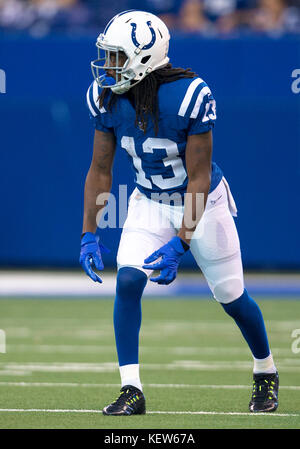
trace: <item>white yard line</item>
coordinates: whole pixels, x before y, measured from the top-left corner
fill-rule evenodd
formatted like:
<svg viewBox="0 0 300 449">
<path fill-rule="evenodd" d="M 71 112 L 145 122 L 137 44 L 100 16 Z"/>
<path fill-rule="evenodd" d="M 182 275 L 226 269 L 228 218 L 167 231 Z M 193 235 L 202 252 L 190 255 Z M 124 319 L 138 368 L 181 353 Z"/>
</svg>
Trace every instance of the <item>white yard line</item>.
<svg viewBox="0 0 300 449">
<path fill-rule="evenodd" d="M 147 415 L 152 414 L 185 415 L 225 415 L 248 416 L 258 416 L 281 417 L 296 417 L 300 416 L 300 414 L 276 413 L 257 413 L 237 412 L 233 412 L 201 411 L 147 411 Z M 102 410 L 89 410 L 63 409 L 0 409 L 0 412 L 16 412 L 25 413 L 29 412 L 42 413 L 93 413 L 102 414 Z"/>
<path fill-rule="evenodd" d="M 62 387 L 71 388 L 75 387 L 88 388 L 120 388 L 120 384 L 110 384 L 88 383 L 46 382 L 0 382 L 0 387 L 12 386 L 15 387 Z M 204 384 L 200 385 L 184 384 L 142 384 L 146 388 L 163 388 L 186 389 L 243 389 L 250 390 L 252 387 L 252 385 L 208 385 Z M 280 390 L 285 390 L 300 391 L 300 386 L 280 386 Z"/>
<path fill-rule="evenodd" d="M 14 344 L 7 344 L 7 353 L 20 353 L 27 352 L 50 353 L 59 353 L 68 354 L 75 353 L 81 354 L 92 353 L 90 354 L 99 353 L 111 353 L 115 351 L 115 346 L 87 345 L 32 345 L 20 344 L 22 345 Z"/>
<path fill-rule="evenodd" d="M 7 352 L 10 353 L 30 352 L 47 353 L 65 353 L 63 354 L 74 353 L 82 354 L 91 353 L 91 354 L 98 353 L 104 353 L 115 352 L 115 346 L 109 345 L 44 345 L 22 344 L 7 344 Z M 165 352 L 169 354 L 182 355 L 216 355 L 221 354 L 225 351 L 219 347 L 208 347 L 186 346 L 188 347 L 159 348 L 159 352 Z M 247 347 L 243 348 L 237 347 L 226 347 L 226 353 L 229 354 L 249 355 L 249 350 Z M 272 348 L 272 355 L 291 356 L 291 349 L 283 348 Z M 141 353 L 158 353 L 158 348 L 154 346 L 140 346 Z M 283 359 L 284 363 L 288 360 L 293 363 L 300 363 L 300 359 L 295 358 L 291 359 Z"/>
<path fill-rule="evenodd" d="M 249 416 L 278 416 L 283 417 L 300 416 L 300 414 L 295 414 L 273 413 L 274 414 L 266 413 L 258 413 L 236 412 L 220 412 L 212 411 L 210 412 L 204 411 L 154 411 L 147 411 L 148 414 L 178 414 L 183 415 L 181 414 L 196 415 L 228 415 Z"/>
<path fill-rule="evenodd" d="M 116 362 L 94 363 L 86 363 L 82 362 L 66 363 L 59 362 L 47 363 L 12 363 L 0 364 L 0 375 L 1 373 L 1 367 L 4 371 L 41 372 L 105 372 L 109 373 L 118 371 L 118 366 Z M 143 364 L 142 369 L 146 371 L 173 370 L 198 371 L 221 371 L 228 370 L 232 371 L 233 369 L 237 371 L 252 370 L 253 365 L 252 362 L 244 361 L 234 361 L 230 362 L 226 361 L 210 361 L 188 360 L 174 360 L 166 364 L 160 363 L 157 364 L 153 363 Z M 300 373 L 300 366 L 287 365 L 284 363 L 277 363 L 279 370 L 284 373 L 287 372 L 295 372 Z"/>
</svg>

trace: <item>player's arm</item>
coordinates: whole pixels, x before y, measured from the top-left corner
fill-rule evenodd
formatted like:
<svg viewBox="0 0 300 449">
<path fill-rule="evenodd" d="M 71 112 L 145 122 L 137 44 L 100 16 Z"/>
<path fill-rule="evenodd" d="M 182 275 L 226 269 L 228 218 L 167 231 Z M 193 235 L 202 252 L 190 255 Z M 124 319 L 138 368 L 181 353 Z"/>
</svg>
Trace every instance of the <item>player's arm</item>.
<svg viewBox="0 0 300 449">
<path fill-rule="evenodd" d="M 188 178 L 187 193 L 190 195 L 186 196 L 184 208 L 184 216 L 181 228 L 177 236 L 173 237 L 170 241 L 152 254 L 144 260 L 145 264 L 142 268 L 156 270 L 161 270 L 160 276 L 149 279 L 160 284 L 169 284 L 175 279 L 180 261 L 182 256 L 189 248 L 189 244 L 193 233 L 204 211 L 210 186 L 211 173 L 212 135 L 211 131 L 205 132 L 207 133 L 190 135 L 188 138 L 186 150 L 186 163 Z M 150 264 L 159 258 L 162 258 L 158 263 Z"/>
<path fill-rule="evenodd" d="M 98 214 L 105 205 L 106 204 L 96 204 L 97 198 L 101 193 L 103 197 L 110 192 L 112 183 L 112 169 L 115 152 L 115 137 L 113 133 L 95 130 L 92 161 L 85 181 L 84 198 L 84 212 L 82 233 L 90 232 L 95 234 L 97 227 L 96 219 L 100 219 Z"/>
<path fill-rule="evenodd" d="M 209 88 L 205 83 L 198 80 L 199 88 L 199 92 L 196 103 L 194 103 L 187 130 L 188 134 L 186 149 L 186 166 L 188 178 L 187 195 L 185 195 L 184 214 L 181 226 L 179 233 L 168 242 L 144 260 L 145 265 L 142 266 L 146 269 L 161 270 L 160 276 L 149 279 L 160 284 L 168 284 L 176 278 L 178 268 L 181 258 L 189 248 L 190 242 L 193 234 L 204 212 L 210 187 L 211 177 L 212 135 L 211 130 L 216 119 L 216 104 Z M 160 258 L 160 262 L 152 263 Z M 203 94 L 201 98 L 200 93 L 203 89 Z M 198 102 L 202 97 L 202 102 Z"/>
<path fill-rule="evenodd" d="M 203 214 L 207 200 L 208 193 L 210 188 L 211 176 L 212 141 L 212 131 L 209 131 L 201 134 L 195 134 L 188 137 L 185 156 L 186 156 L 186 166 L 188 178 L 188 182 L 184 207 L 184 215 L 181 228 L 177 236 L 189 244 L 194 231 Z"/>
<path fill-rule="evenodd" d="M 101 270 L 104 268 L 101 252 L 109 251 L 99 242 L 99 238 L 96 234 L 98 214 L 105 205 L 112 185 L 112 168 L 115 151 L 115 138 L 113 133 L 95 130 L 93 156 L 92 161 L 86 179 L 84 193 L 84 212 L 81 245 L 80 257 L 79 261 L 87 275 L 95 282 L 102 282 L 101 278 L 95 273 L 92 267 L 93 263 L 96 269 Z M 97 199 L 102 193 L 102 199 L 101 204 L 97 205 Z"/>
</svg>

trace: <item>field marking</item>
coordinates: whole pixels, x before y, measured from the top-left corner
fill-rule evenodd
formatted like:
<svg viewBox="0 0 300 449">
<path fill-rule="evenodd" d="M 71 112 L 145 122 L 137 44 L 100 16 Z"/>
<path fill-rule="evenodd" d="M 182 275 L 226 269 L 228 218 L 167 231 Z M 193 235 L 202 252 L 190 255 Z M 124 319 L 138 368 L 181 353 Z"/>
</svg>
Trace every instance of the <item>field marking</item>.
<svg viewBox="0 0 300 449">
<path fill-rule="evenodd" d="M 32 328 L 18 328 L 14 326 L 5 326 L 5 321 L 1 319 L 2 327 L 6 332 L 8 341 L 12 338 L 21 340 L 28 339 L 37 334 L 41 337 L 53 337 L 54 333 L 57 337 L 64 338 L 70 337 L 84 341 L 90 342 L 97 341 L 102 337 L 114 338 L 110 320 L 99 320 L 99 323 L 95 324 L 91 327 L 81 328 L 81 326 L 75 326 L 67 327 L 60 324 L 58 327 L 54 318 L 53 320 L 53 326 L 41 328 L 33 326 Z M 207 333 L 220 336 L 225 333 L 235 332 L 238 336 L 238 329 L 233 326 L 232 322 L 222 322 L 215 320 L 211 320 L 208 322 L 198 321 L 175 321 L 155 320 L 145 319 L 141 331 L 141 336 L 151 338 L 156 341 L 164 337 L 176 336 L 181 332 L 193 332 L 197 337 Z M 275 333 L 283 334 L 288 333 L 299 326 L 299 321 L 278 321 L 266 320 L 266 325 Z"/>
<path fill-rule="evenodd" d="M 6 332 L 8 337 L 12 338 L 28 338 L 37 333 L 41 336 L 48 336 L 52 337 L 55 330 L 57 336 L 64 337 L 72 336 L 72 337 L 89 340 L 104 336 L 111 335 L 111 324 L 109 320 L 101 319 L 92 323 L 89 327 L 79 328 L 74 326 L 76 323 L 74 319 L 74 325 L 70 327 L 67 322 L 63 327 L 63 320 L 57 327 L 57 321 L 54 317 L 53 322 L 54 326 L 50 326 L 51 322 L 49 318 L 49 327 L 27 327 L 5 326 L 5 320 L 1 319 L 2 327 Z M 233 326 L 232 322 L 221 322 L 217 320 L 212 320 L 205 322 L 200 319 L 195 321 L 179 320 L 153 320 L 145 318 L 141 331 L 141 335 L 146 336 L 151 336 L 154 338 L 161 338 L 162 335 L 178 335 L 179 332 L 190 331 L 200 335 L 204 332 L 212 332 L 214 335 L 233 331 L 238 334 L 238 330 Z M 278 332 L 282 333 L 291 331 L 299 326 L 299 321 L 295 320 L 287 320 L 283 321 L 275 320 L 266 320 L 266 325 L 274 332 Z M 31 323 L 26 322 L 27 326 Z"/>
<path fill-rule="evenodd" d="M 300 416 L 300 414 L 296 414 L 274 413 L 259 413 L 237 412 L 219 412 L 213 411 L 209 412 L 205 411 L 194 411 L 196 412 L 188 411 L 147 411 L 148 414 L 178 414 L 183 415 L 181 414 L 198 415 L 230 415 L 251 416 L 272 416 L 289 417 L 293 416 L 297 417 Z"/>
<path fill-rule="evenodd" d="M 0 386 L 29 387 L 62 387 L 79 388 L 77 387 L 86 388 L 120 388 L 120 384 L 110 384 L 88 383 L 74 383 L 62 382 L 58 383 L 54 382 L 0 382 Z M 164 388 L 187 389 L 242 389 L 251 390 L 253 385 L 214 385 L 200 384 L 202 385 L 192 384 L 147 384 L 142 383 L 144 387 L 155 388 Z M 280 386 L 280 390 L 285 390 L 300 391 L 300 386 Z"/>
<path fill-rule="evenodd" d="M 81 354 L 92 353 L 90 354 L 99 353 L 115 353 L 115 346 L 91 345 L 44 345 L 8 344 L 7 347 L 7 352 L 12 353 L 34 352 L 43 353 L 61 353 L 68 354 L 75 353 Z"/>
<path fill-rule="evenodd" d="M 12 353 L 28 352 L 49 353 L 66 353 L 64 354 L 73 353 L 83 354 L 90 353 L 92 354 L 97 353 L 115 353 L 115 346 L 111 345 L 47 345 L 19 344 L 13 344 L 7 344 L 7 352 Z M 163 351 L 170 354 L 179 355 L 216 355 L 224 353 L 219 347 L 211 346 L 212 347 L 186 346 L 188 347 L 159 348 L 160 353 Z M 226 354 L 231 354 L 250 355 L 249 348 L 231 347 L 226 347 Z M 288 356 L 292 356 L 290 348 L 272 348 L 272 355 Z M 158 353 L 158 348 L 154 346 L 140 346 L 141 353 Z M 300 363 L 300 361 L 296 357 L 292 359 L 283 359 L 284 362 L 288 361 L 293 363 L 296 362 Z"/>
<path fill-rule="evenodd" d="M 300 416 L 300 414 L 278 413 L 257 413 L 237 412 L 233 412 L 201 411 L 147 411 L 147 414 L 157 414 L 180 415 L 225 415 L 248 416 L 256 416 L 289 417 L 296 417 Z M 73 409 L 0 409 L 0 412 L 17 412 L 24 413 L 28 412 L 43 413 L 91 413 L 102 414 L 102 410 L 87 410 L 83 409 L 79 410 Z"/>
<path fill-rule="evenodd" d="M 1 373 L 1 368 L 6 371 L 13 370 L 11 371 L 36 372 L 104 372 L 109 373 L 118 371 L 118 364 L 114 362 L 94 363 L 76 362 L 65 363 L 61 362 L 46 363 L 32 362 L 19 364 L 13 362 L 4 364 L 0 364 L 0 375 Z M 190 360 L 174 360 L 166 364 L 160 363 L 146 363 L 142 365 L 142 369 L 153 371 L 164 370 L 213 371 L 235 370 L 240 371 L 253 369 L 253 363 L 249 361 L 212 361 Z M 281 372 L 295 372 L 300 373 L 300 366 L 288 366 L 279 362 L 277 365 Z"/>
</svg>

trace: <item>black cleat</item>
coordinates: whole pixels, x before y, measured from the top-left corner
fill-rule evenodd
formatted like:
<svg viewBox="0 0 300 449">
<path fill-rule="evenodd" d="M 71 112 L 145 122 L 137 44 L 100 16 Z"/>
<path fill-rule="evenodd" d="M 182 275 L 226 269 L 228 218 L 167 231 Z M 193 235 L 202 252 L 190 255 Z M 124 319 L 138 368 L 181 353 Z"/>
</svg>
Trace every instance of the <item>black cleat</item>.
<svg viewBox="0 0 300 449">
<path fill-rule="evenodd" d="M 130 385 L 126 385 L 120 390 L 121 394 L 114 402 L 107 406 L 103 410 L 103 414 L 106 415 L 120 416 L 125 415 L 137 415 L 146 413 L 145 402 L 145 398 L 143 394 L 139 389 L 135 387 Z"/>
<path fill-rule="evenodd" d="M 251 400 L 249 404 L 249 410 L 254 413 L 261 412 L 272 412 L 276 410 L 278 406 L 278 400 L 279 378 L 278 372 L 270 374 L 265 373 L 253 374 L 253 385 L 252 396 Z"/>
</svg>

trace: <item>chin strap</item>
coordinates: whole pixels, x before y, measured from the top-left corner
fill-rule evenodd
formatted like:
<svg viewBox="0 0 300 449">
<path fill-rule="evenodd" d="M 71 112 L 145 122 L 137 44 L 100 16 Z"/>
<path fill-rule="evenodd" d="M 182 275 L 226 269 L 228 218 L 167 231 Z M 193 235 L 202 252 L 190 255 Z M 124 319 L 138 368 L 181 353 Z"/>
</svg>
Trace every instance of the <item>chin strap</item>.
<svg viewBox="0 0 300 449">
<path fill-rule="evenodd" d="M 131 84 L 129 79 L 128 81 L 123 84 L 120 86 L 112 86 L 110 87 L 113 93 L 118 94 L 122 94 L 128 91 L 131 88 Z"/>
</svg>

